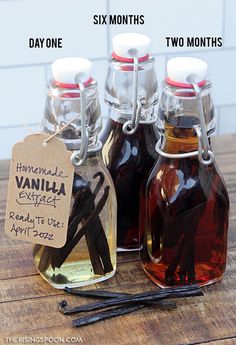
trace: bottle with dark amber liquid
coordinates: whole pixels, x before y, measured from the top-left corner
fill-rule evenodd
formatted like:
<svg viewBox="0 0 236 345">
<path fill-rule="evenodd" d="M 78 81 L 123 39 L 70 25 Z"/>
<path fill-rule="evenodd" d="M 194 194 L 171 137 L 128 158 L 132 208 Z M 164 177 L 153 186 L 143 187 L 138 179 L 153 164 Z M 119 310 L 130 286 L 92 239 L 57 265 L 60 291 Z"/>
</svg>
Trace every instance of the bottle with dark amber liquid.
<svg viewBox="0 0 236 345">
<path fill-rule="evenodd" d="M 35 244 L 33 250 L 34 262 L 37 269 L 44 279 L 55 288 L 76 287 L 100 282 L 109 278 L 115 274 L 116 266 L 116 198 L 114 186 L 110 175 L 102 160 L 101 154 L 102 144 L 98 139 L 98 134 L 101 129 L 100 105 L 98 99 L 97 83 L 91 76 L 91 69 L 92 65 L 89 60 L 81 58 L 65 58 L 54 61 L 52 68 L 53 77 L 48 86 L 44 117 L 42 123 L 42 131 L 50 136 L 56 135 L 66 146 L 71 153 L 71 162 L 74 166 L 74 174 L 71 203 L 66 242 L 62 248 L 56 248 Z"/>
<path fill-rule="evenodd" d="M 188 58 L 176 58 L 169 61 L 167 67 L 168 77 L 163 84 L 163 90 L 160 102 L 158 116 L 158 127 L 162 137 L 157 144 L 158 160 L 150 175 L 140 201 L 142 206 L 140 218 L 141 228 L 145 233 L 141 255 L 142 266 L 147 275 L 157 284 L 162 287 L 176 285 L 196 283 L 200 285 L 210 284 L 221 279 L 225 271 L 226 262 L 229 202 L 225 184 L 216 164 L 211 150 L 209 137 L 215 127 L 214 109 L 211 96 L 211 83 L 205 80 L 207 66 L 205 62 L 201 60 Z"/>
<path fill-rule="evenodd" d="M 139 197 L 140 189 L 143 179 L 148 176 L 154 164 L 157 157 L 155 146 L 158 137 L 158 133 L 155 125 L 156 119 L 156 107 L 158 100 L 157 80 L 155 70 L 155 59 L 149 55 L 150 40 L 147 36 L 138 34 L 121 34 L 113 37 L 113 46 L 114 52 L 110 59 L 105 88 L 105 100 L 109 108 L 109 118 L 100 140 L 104 143 L 102 152 L 103 160 L 109 171 L 113 179 L 116 191 L 118 208 L 117 241 L 118 251 L 127 251 L 139 249 Z"/>
</svg>

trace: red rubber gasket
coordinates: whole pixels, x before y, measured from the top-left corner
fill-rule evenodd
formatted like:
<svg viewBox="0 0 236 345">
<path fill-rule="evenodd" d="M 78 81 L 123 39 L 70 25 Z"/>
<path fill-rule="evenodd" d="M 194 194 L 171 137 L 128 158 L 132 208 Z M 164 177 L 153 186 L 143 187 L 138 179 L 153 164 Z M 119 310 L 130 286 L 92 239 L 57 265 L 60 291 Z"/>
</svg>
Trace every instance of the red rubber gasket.
<svg viewBox="0 0 236 345">
<path fill-rule="evenodd" d="M 183 88 L 191 89 L 193 88 L 191 84 L 183 83 L 179 83 L 170 79 L 167 77 L 166 79 L 165 77 L 165 82 L 169 85 L 176 87 Z M 198 83 L 199 88 L 200 87 L 204 86 L 206 84 L 206 80 L 204 80 Z"/>
<path fill-rule="evenodd" d="M 53 83 L 55 85 L 58 87 L 68 89 L 79 89 L 79 85 L 77 84 L 68 84 L 60 83 L 54 80 Z M 89 79 L 83 83 L 86 88 L 93 80 L 92 78 L 91 78 Z"/>
<path fill-rule="evenodd" d="M 123 57 L 116 55 L 113 51 L 112 56 L 112 58 L 115 58 L 113 59 L 123 62 L 125 62 L 131 63 L 135 60 L 132 58 Z M 148 54 L 142 57 L 138 58 L 138 62 L 143 62 L 148 60 L 150 55 Z"/>
</svg>

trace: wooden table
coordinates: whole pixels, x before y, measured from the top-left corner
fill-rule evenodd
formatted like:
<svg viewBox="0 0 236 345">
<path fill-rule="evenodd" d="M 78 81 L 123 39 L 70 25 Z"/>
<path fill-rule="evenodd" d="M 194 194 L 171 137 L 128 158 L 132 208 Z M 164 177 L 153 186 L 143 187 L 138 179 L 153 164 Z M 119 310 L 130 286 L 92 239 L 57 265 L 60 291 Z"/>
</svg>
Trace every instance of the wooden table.
<svg viewBox="0 0 236 345">
<path fill-rule="evenodd" d="M 31 252 L 31 244 L 11 240 L 5 236 L 3 232 L 9 162 L 4 160 L 0 164 L 0 224 L 1 228 L 0 237 L 0 333 L 0 344 L 6 344 L 6 337 L 57 337 L 53 343 L 58 343 L 58 337 L 63 337 L 66 342 L 66 337 L 78 337 L 79 343 L 95 345 L 118 344 L 151 344 L 174 345 L 190 344 L 229 345 L 236 344 L 236 204 L 236 135 L 213 137 L 213 146 L 218 164 L 225 178 L 230 196 L 231 206 L 231 214 L 228 247 L 228 257 L 227 272 L 222 282 L 204 288 L 204 297 L 200 297 L 178 300 L 178 308 L 170 311 L 151 308 L 138 311 L 132 314 L 108 320 L 78 329 L 71 328 L 71 321 L 76 316 L 64 316 L 57 309 L 58 302 L 66 298 L 71 306 L 86 303 L 82 299 L 67 295 L 63 292 L 50 287 L 37 273 L 34 267 Z M 124 254 L 118 256 L 118 269 L 115 277 L 105 282 L 96 285 L 96 287 L 123 292 L 139 292 L 150 289 L 154 289 L 155 285 L 148 279 L 141 269 L 137 254 Z M 19 343 L 19 339 L 15 338 L 13 340 Z"/>
</svg>

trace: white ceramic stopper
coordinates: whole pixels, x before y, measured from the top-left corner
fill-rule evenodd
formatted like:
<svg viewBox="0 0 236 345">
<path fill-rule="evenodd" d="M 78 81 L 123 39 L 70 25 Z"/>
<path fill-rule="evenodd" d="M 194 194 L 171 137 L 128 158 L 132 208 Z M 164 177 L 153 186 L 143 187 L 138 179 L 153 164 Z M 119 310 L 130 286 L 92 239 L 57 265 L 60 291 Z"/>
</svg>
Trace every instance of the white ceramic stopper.
<svg viewBox="0 0 236 345">
<path fill-rule="evenodd" d="M 193 58 L 187 57 L 178 57 L 176 58 L 170 59 L 167 63 L 167 74 L 169 79 L 176 82 L 181 83 L 189 84 L 188 80 L 187 82 L 187 77 L 190 75 L 194 75 L 196 82 L 200 82 L 204 80 L 206 76 L 207 70 L 208 67 L 206 62 L 200 59 Z"/>
<path fill-rule="evenodd" d="M 88 59 L 76 57 L 69 57 L 71 58 L 66 58 L 58 59 L 53 62 L 51 66 L 52 70 L 52 74 L 55 80 L 60 83 L 65 84 L 75 84 L 76 82 L 75 78 L 78 74 L 80 81 L 84 82 L 90 79 L 91 75 L 91 72 L 92 64 Z"/>
<path fill-rule="evenodd" d="M 115 35 L 113 38 L 113 50 L 115 54 L 121 57 L 128 58 L 132 58 L 132 57 L 129 52 L 130 50 L 135 49 L 137 53 L 137 57 L 140 58 L 145 56 L 149 54 L 151 41 L 149 37 L 145 35 L 136 33 L 123 33 L 121 34 Z"/>
</svg>

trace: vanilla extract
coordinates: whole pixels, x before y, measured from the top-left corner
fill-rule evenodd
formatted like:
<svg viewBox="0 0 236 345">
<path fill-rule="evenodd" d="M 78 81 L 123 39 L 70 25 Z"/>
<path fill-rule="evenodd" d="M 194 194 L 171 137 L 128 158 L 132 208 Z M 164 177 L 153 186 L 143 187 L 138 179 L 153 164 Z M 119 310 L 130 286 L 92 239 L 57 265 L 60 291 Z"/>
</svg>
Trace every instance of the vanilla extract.
<svg viewBox="0 0 236 345">
<path fill-rule="evenodd" d="M 105 86 L 105 100 L 108 106 L 109 119 L 107 121 L 101 139 L 104 145 L 102 151 L 103 160 L 109 171 L 113 179 L 116 191 L 118 208 L 117 225 L 117 251 L 125 251 L 140 250 L 140 244 L 139 237 L 142 237 L 139 231 L 139 215 L 140 211 L 139 200 L 139 195 L 144 179 L 147 177 L 153 166 L 157 157 L 155 147 L 158 137 L 155 123 L 156 117 L 156 107 L 158 100 L 158 91 L 157 78 L 155 70 L 155 58 L 149 55 L 150 43 L 150 39 L 145 35 L 131 33 L 116 35 L 113 40 L 113 52 L 109 62 Z M 143 44 L 143 56 L 135 60 L 125 51 L 138 51 Z M 119 56 L 120 52 L 124 52 L 124 56 Z M 137 88 L 137 94 L 132 91 Z"/>
<path fill-rule="evenodd" d="M 228 221 L 228 196 L 224 182 L 215 164 L 204 166 L 200 164 L 197 157 L 178 159 L 170 159 L 161 157 L 154 168 L 147 184 L 145 194 L 142 194 L 141 202 L 147 206 L 141 210 L 140 218 L 142 231 L 145 227 L 146 240 L 141 253 L 143 269 L 153 281 L 162 287 L 191 283 L 197 283 L 205 285 L 220 279 L 225 271 L 226 261 L 226 252 Z M 170 152 L 178 152 L 182 150 L 197 149 L 197 139 L 191 137 L 192 129 L 178 129 L 169 127 L 166 131 L 166 142 L 165 151 Z M 172 137 L 167 136 L 171 131 Z"/>
<path fill-rule="evenodd" d="M 67 225 L 66 241 L 62 247 L 54 247 L 52 242 L 48 242 L 48 245 L 35 244 L 33 250 L 34 263 L 41 276 L 54 287 L 61 289 L 66 286 L 75 287 L 103 281 L 113 276 L 116 268 L 116 200 L 114 187 L 108 171 L 102 162 L 101 155 L 102 144 L 98 139 L 98 133 L 101 129 L 100 107 L 98 102 L 97 83 L 90 77 L 91 62 L 81 58 L 67 58 L 56 60 L 52 65 L 53 78 L 48 85 L 46 106 L 42 126 L 43 131 L 48 135 L 55 135 L 65 143 L 66 147 L 71 153 L 71 161 L 74 171 L 70 203 L 69 219 Z M 31 195 L 25 191 L 20 192 L 26 198 L 23 202 L 28 202 L 27 198 L 33 198 L 37 207 L 39 203 L 56 207 L 56 202 L 68 192 L 58 178 L 65 177 L 63 172 L 42 169 L 38 167 L 29 167 L 33 173 L 55 176 L 55 182 L 47 183 L 47 179 L 38 183 L 37 179 L 26 182 L 22 180 L 22 187 L 39 189 L 43 194 Z M 34 232 L 36 237 L 50 240 L 50 230 L 57 228 L 59 233 L 61 226 L 65 225 L 63 221 L 59 223 L 54 219 L 45 219 L 45 232 Z M 80 72 L 87 78 L 84 82 L 80 81 Z M 44 199 L 47 192 L 51 198 Z M 68 82 L 68 75 L 72 77 Z M 81 72 L 84 66 L 84 73 Z"/>
<path fill-rule="evenodd" d="M 215 128 L 214 108 L 211 93 L 211 82 L 204 79 L 207 69 L 207 64 L 202 60 L 190 58 L 174 58 L 169 60 L 167 70 L 169 77 L 162 83 L 162 92 L 158 114 L 158 128 L 163 140 L 158 142 L 156 148 L 160 156 L 152 171 L 140 196 L 141 209 L 140 218 L 140 231 L 144 233 L 141 254 L 142 265 L 145 272 L 155 283 L 161 287 L 176 286 L 186 284 L 198 284 L 202 286 L 211 284 L 222 279 L 226 268 L 228 223 L 229 219 L 229 199 L 226 186 L 214 159 L 210 141 L 210 136 Z M 186 83 L 182 83 L 181 77 L 186 79 Z M 170 76 L 177 78 L 172 80 Z M 199 82 L 194 81 L 197 77 Z"/>
</svg>

